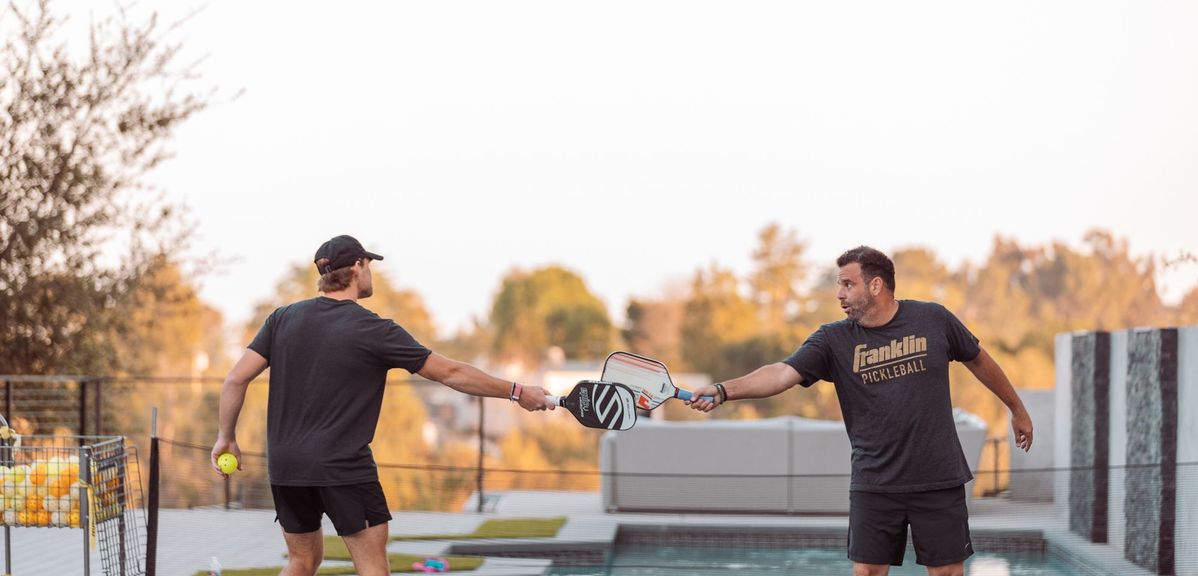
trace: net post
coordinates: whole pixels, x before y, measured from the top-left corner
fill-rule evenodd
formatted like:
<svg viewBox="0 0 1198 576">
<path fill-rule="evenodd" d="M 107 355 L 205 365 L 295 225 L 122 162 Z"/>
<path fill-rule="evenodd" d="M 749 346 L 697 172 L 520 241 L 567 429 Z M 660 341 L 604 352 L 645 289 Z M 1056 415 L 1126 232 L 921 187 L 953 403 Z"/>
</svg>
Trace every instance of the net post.
<svg viewBox="0 0 1198 576">
<path fill-rule="evenodd" d="M 1004 439 L 1000 437 L 992 438 L 993 450 L 993 488 L 995 497 L 999 494 L 999 463 L 1000 459 L 999 455 L 1000 443 Z"/>
<path fill-rule="evenodd" d="M 159 504 L 159 472 L 160 464 L 159 441 L 157 433 L 157 421 L 158 411 L 157 407 L 152 407 L 151 414 L 150 461 L 148 496 L 146 558 L 146 576 L 156 576 L 156 560 Z"/>
<path fill-rule="evenodd" d="M 90 447 L 85 445 L 80 448 L 80 476 L 83 484 L 79 487 L 80 507 L 80 524 L 83 535 L 83 553 L 84 575 L 90 576 L 90 543 L 92 524 L 91 518 L 95 511 L 91 509 L 89 497 L 93 480 L 91 472 L 92 459 Z"/>
<path fill-rule="evenodd" d="M 477 476 L 476 480 L 477 484 L 477 495 L 476 512 L 480 514 L 484 511 L 484 463 L 485 441 L 485 398 L 479 395 L 478 399 L 479 407 L 478 430 L 478 463 Z"/>
<path fill-rule="evenodd" d="M 5 395 L 4 417 L 6 422 L 12 422 L 13 404 L 13 385 L 12 381 L 7 379 L 4 381 Z"/>
<path fill-rule="evenodd" d="M 8 426 L 11 420 L 12 406 L 12 381 L 5 379 L 4 386 L 6 396 L 3 419 L 3 425 Z M 4 529 L 5 561 L 5 574 L 12 574 L 11 548 L 11 541 L 10 526 L 5 522 Z M 4 466 L 9 466 L 16 463 L 12 459 L 13 455 L 11 447 L 7 440 L 1 441 L 4 449 L 2 458 Z"/>
<path fill-rule="evenodd" d="M 118 476 L 117 492 L 118 518 L 118 537 L 119 569 L 122 576 L 127 575 L 127 524 L 126 517 L 129 502 L 127 497 L 128 483 L 128 459 L 124 440 L 122 436 L 119 440 L 119 450 L 117 454 L 117 461 L 114 466 Z"/>
<path fill-rule="evenodd" d="M 97 436 L 103 435 L 102 404 L 102 399 L 104 387 L 106 379 L 102 377 L 97 379 L 94 397 L 94 429 Z"/>
<path fill-rule="evenodd" d="M 79 442 L 81 446 L 86 442 L 83 436 L 87 435 L 87 427 L 88 413 L 86 407 L 86 400 L 88 384 L 88 379 L 84 377 L 78 381 L 79 422 Z"/>
</svg>

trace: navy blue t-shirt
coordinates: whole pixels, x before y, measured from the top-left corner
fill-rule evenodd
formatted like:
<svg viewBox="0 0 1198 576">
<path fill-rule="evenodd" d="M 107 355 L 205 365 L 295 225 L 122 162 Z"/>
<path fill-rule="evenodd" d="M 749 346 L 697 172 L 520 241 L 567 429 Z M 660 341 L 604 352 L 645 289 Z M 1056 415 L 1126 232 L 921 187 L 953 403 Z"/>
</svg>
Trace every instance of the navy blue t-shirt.
<svg viewBox="0 0 1198 576">
<path fill-rule="evenodd" d="M 834 383 L 852 447 L 852 471 L 851 490 L 874 492 L 918 492 L 961 486 L 973 478 L 959 441 L 952 412 L 949 383 L 949 361 L 972 361 L 980 352 L 977 338 L 948 310 L 936 303 L 902 300 L 893 319 L 883 326 L 867 328 L 847 319 L 823 325 L 805 341 L 801 347 L 784 361 L 799 373 L 805 388 L 822 379 Z"/>
<path fill-rule="evenodd" d="M 267 359 L 270 367 L 267 422 L 269 476 L 272 484 L 294 486 L 325 486 L 377 481 L 377 470 L 370 447 L 380 415 L 387 373 L 393 367 L 413 373 L 421 370 L 431 351 L 418 343 L 408 332 L 392 320 L 384 319 L 353 301 L 318 297 L 278 308 L 269 316 L 249 347 Z"/>
</svg>

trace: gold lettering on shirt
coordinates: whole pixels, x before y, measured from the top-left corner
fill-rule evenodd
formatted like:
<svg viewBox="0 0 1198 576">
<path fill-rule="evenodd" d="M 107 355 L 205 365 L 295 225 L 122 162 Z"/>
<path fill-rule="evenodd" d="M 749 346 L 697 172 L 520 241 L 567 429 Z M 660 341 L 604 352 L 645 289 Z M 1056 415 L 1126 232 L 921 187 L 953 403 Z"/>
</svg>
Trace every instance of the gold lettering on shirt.
<svg viewBox="0 0 1198 576">
<path fill-rule="evenodd" d="M 859 344 L 854 348 L 853 361 L 853 372 L 861 375 L 863 383 L 875 383 L 904 376 L 913 373 L 927 371 L 923 361 L 927 355 L 927 337 L 904 336 L 901 340 L 894 339 L 887 345 L 869 349 L 866 344 Z"/>
</svg>

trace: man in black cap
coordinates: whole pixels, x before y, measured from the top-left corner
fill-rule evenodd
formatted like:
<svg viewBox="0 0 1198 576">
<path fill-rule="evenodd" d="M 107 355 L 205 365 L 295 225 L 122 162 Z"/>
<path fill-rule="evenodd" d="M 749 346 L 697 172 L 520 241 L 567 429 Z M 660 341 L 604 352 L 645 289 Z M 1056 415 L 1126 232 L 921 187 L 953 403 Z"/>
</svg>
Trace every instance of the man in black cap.
<svg viewBox="0 0 1198 576">
<path fill-rule="evenodd" d="M 216 459 L 226 451 L 241 459 L 236 437 L 236 426 L 249 382 L 270 366 L 267 424 L 269 477 L 276 510 L 288 548 L 288 563 L 281 574 L 291 576 L 314 575 L 323 558 L 322 515 L 327 514 L 349 550 L 358 574 L 365 576 L 390 574 L 386 554 L 389 513 L 370 448 L 381 410 L 387 371 L 398 367 L 471 395 L 508 398 L 530 411 L 550 409 L 545 390 L 496 378 L 470 365 L 443 357 L 420 345 L 403 327 L 360 306 L 356 300 L 372 296 L 371 262 L 384 257 L 365 250 L 355 238 L 342 235 L 325 242 L 316 252 L 315 264 L 321 275 L 317 286 L 322 295 L 275 309 L 225 380 L 220 399 L 218 438 L 211 452 L 212 466 L 219 472 Z"/>
</svg>

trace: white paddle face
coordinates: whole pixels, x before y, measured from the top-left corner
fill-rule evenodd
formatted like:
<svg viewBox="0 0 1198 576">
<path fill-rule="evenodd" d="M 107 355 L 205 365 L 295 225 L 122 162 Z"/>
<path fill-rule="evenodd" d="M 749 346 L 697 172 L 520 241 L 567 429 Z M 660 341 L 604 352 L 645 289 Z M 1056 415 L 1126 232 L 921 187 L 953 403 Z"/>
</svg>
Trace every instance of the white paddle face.
<svg viewBox="0 0 1198 576">
<path fill-rule="evenodd" d="M 665 366 L 659 362 L 626 352 L 613 352 L 606 360 L 601 378 L 605 381 L 622 383 L 629 387 L 637 397 L 636 402 L 637 407 L 644 410 L 652 410 L 675 395 L 677 388 L 673 385 Z"/>
</svg>

